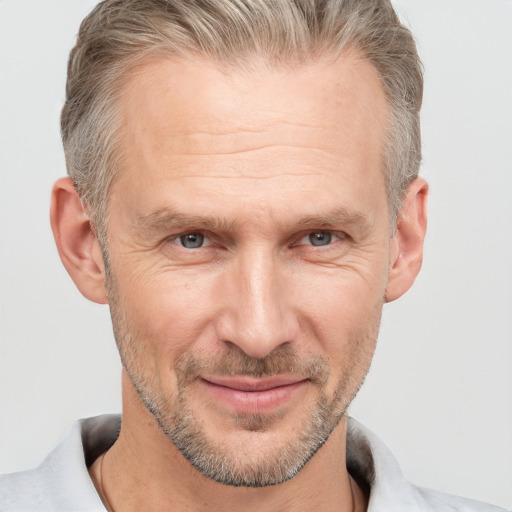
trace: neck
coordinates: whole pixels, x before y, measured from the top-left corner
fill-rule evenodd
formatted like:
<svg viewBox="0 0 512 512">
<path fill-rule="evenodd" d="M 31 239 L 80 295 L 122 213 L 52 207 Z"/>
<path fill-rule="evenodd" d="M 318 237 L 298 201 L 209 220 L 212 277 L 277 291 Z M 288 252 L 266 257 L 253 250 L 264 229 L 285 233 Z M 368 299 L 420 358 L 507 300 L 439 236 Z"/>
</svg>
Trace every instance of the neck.
<svg viewBox="0 0 512 512">
<path fill-rule="evenodd" d="M 122 426 L 120 436 L 112 448 L 96 461 L 90 469 L 91 475 L 107 509 L 112 511 L 169 510 L 243 512 L 294 510 L 298 512 L 315 510 L 330 511 L 362 512 L 366 510 L 366 499 L 362 492 L 349 475 L 345 465 L 346 451 L 346 416 L 342 419 L 325 444 L 295 477 L 281 484 L 259 488 L 232 487 L 218 483 L 204 476 L 193 467 L 159 428 L 154 419 L 138 399 L 124 402 Z"/>
</svg>

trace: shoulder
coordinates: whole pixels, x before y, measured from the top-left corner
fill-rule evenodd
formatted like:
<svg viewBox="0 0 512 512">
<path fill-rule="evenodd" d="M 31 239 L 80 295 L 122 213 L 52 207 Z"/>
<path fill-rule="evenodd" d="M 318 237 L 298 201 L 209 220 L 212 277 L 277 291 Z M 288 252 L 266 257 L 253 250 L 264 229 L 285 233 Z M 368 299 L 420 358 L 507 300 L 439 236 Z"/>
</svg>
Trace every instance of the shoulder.
<svg viewBox="0 0 512 512">
<path fill-rule="evenodd" d="M 376 435 L 353 418 L 349 418 L 347 432 L 347 467 L 351 475 L 365 487 L 369 490 L 369 501 L 368 512 L 507 512 L 505 509 L 481 502 L 436 491 L 416 486 L 409 482 L 403 475 L 397 462 L 389 450 Z"/>
<path fill-rule="evenodd" d="M 443 512 L 510 512 L 503 508 L 486 503 L 462 497 L 444 493 L 430 489 L 416 487 L 418 493 L 421 497 L 423 502 L 430 507 L 429 510 Z"/>
<path fill-rule="evenodd" d="M 57 511 L 76 512 L 104 512 L 104 508 L 92 482 L 87 469 L 88 463 L 112 442 L 117 435 L 120 422 L 120 416 L 104 416 L 75 422 L 63 439 L 37 468 L 12 474 L 0 475 L 0 512 L 53 512 Z"/>
<path fill-rule="evenodd" d="M 34 469 L 32 470 L 9 474 L 4 475 L 0 475 L 0 512 L 28 512 L 45 511 L 49 509 L 43 504 L 46 497 L 38 470 Z"/>
</svg>

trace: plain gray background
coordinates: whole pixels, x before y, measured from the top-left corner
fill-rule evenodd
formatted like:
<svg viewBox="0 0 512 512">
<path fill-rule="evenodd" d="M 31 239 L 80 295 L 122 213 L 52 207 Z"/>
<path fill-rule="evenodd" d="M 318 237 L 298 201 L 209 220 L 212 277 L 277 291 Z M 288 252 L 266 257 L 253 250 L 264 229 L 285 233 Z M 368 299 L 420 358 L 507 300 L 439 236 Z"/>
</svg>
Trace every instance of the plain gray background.
<svg viewBox="0 0 512 512">
<path fill-rule="evenodd" d="M 422 173 L 431 183 L 430 218 L 423 271 L 414 288 L 402 299 L 386 306 L 377 352 L 368 380 L 352 408 L 352 414 L 376 431 L 394 453 L 407 476 L 415 483 L 512 507 L 512 2 L 508 0 L 396 0 L 395 5 L 416 36 L 425 68 L 426 91 L 423 114 L 424 158 Z M 66 60 L 81 19 L 95 2 L 88 0 L 0 0 L 0 471 L 9 472 L 36 465 L 76 418 L 120 410 L 120 366 L 111 332 L 108 309 L 85 301 L 62 268 L 53 244 L 48 219 L 49 196 L 52 182 L 66 173 L 59 138 L 58 119 L 64 92 Z"/>
</svg>

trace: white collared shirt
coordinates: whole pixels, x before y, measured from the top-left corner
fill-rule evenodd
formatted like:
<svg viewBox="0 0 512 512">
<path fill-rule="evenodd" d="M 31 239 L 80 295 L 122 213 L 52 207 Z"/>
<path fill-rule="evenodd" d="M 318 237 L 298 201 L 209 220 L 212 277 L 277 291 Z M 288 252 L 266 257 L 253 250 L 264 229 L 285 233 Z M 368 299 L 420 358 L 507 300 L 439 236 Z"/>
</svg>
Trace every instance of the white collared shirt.
<svg viewBox="0 0 512 512">
<path fill-rule="evenodd" d="M 0 512 L 106 512 L 90 477 L 87 467 L 102 453 L 112 445 L 119 433 L 121 419 L 120 415 L 105 415 L 78 421 L 74 424 L 60 443 L 36 469 L 0 476 Z M 370 489 L 368 512 L 508 512 L 499 507 L 414 486 L 404 478 L 396 461 L 384 444 L 371 432 L 354 419 L 349 417 L 347 435 L 347 467 L 356 480 L 366 482 Z"/>
</svg>

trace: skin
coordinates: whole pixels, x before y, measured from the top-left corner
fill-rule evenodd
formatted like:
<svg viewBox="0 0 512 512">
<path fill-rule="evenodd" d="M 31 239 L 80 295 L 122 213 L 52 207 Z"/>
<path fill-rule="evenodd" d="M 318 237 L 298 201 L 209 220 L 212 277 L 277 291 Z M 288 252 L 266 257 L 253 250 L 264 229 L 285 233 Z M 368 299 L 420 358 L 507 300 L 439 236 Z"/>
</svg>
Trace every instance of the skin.
<svg viewBox="0 0 512 512">
<path fill-rule="evenodd" d="M 421 178 L 412 183 L 404 200 L 396 231 L 391 232 L 382 161 L 388 103 L 373 66 L 348 53 L 340 58 L 276 70 L 260 61 L 249 71 L 229 71 L 204 60 L 159 60 L 139 69 L 126 83 L 122 94 L 124 167 L 113 186 L 109 202 L 108 240 L 111 276 L 107 283 L 102 251 L 73 186 L 67 178 L 58 181 L 53 190 L 52 225 L 62 261 L 84 296 L 99 303 L 110 303 L 116 336 L 123 362 L 123 423 L 119 440 L 89 470 L 103 500 L 117 510 L 257 511 L 366 510 L 367 498 L 345 468 L 346 408 L 363 381 L 372 359 L 383 303 L 398 298 L 410 287 L 420 268 L 425 230 L 427 185 Z M 257 488 L 235 487 L 218 483 L 197 471 L 163 432 L 183 407 L 214 453 L 223 453 L 242 474 L 251 463 L 262 464 L 294 445 L 322 397 L 328 403 L 333 430 L 325 444 L 295 476 L 281 484 Z M 255 365 L 260 361 L 278 361 L 276 354 L 297 363 L 291 367 L 277 363 L 276 372 L 285 383 L 267 382 L 269 375 L 243 375 L 243 362 Z M 204 246 L 193 249 L 183 247 L 180 236 L 192 233 L 204 236 Z M 331 237 L 326 245 L 313 246 L 314 237 Z M 183 361 L 195 361 L 184 375 Z M 313 362 L 322 369 L 315 381 Z M 247 386 L 256 386 L 257 393 L 247 392 Z M 147 403 L 141 402 L 134 383 Z"/>
</svg>

